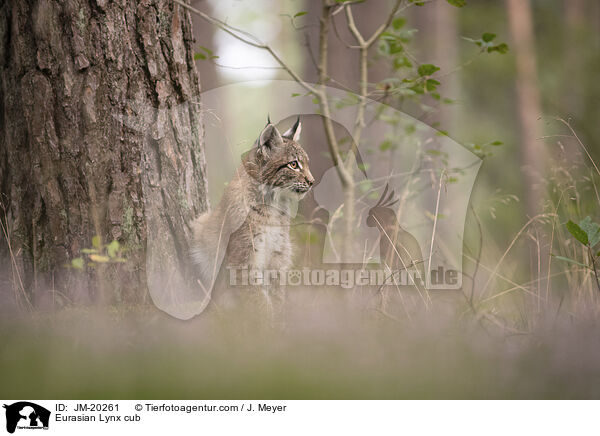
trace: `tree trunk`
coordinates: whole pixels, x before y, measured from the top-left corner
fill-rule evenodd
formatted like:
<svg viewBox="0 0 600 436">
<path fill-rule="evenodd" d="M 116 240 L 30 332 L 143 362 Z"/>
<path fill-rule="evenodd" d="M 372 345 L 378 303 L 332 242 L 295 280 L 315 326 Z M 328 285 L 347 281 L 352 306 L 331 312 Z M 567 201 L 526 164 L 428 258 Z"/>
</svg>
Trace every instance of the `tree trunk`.
<svg viewBox="0 0 600 436">
<path fill-rule="evenodd" d="M 68 300 L 80 299 L 109 301 L 138 300 L 145 294 L 148 275 L 171 268 L 177 274 L 187 274 L 187 220 L 207 208 L 201 116 L 198 102 L 200 89 L 193 58 L 191 21 L 187 12 L 170 2 L 158 0 L 105 0 L 31 1 L 9 0 L 0 7 L 0 177 L 3 235 L 0 246 L 11 259 L 12 272 L 20 294 L 37 304 L 59 295 Z M 117 239 L 123 252 L 106 260 L 101 258 L 92 259 L 80 250 L 92 248 L 94 235 L 101 237 L 100 255 L 110 254 L 103 245 Z M 85 260 L 81 271 L 68 266 L 74 257 Z M 124 263 L 113 261 L 115 257 L 126 258 Z"/>
<path fill-rule="evenodd" d="M 511 31 L 516 63 L 517 108 L 521 130 L 521 142 L 520 147 L 525 176 L 525 202 L 528 215 L 533 217 L 538 209 L 537 201 L 540 182 L 543 178 L 546 153 L 540 140 L 541 132 L 538 119 L 542 114 L 538 85 L 531 6 L 529 0 L 507 0 L 508 15 Z"/>
<path fill-rule="evenodd" d="M 460 91 L 460 85 L 458 72 L 453 70 L 459 67 L 460 59 L 459 50 L 458 9 L 444 1 L 439 1 L 434 4 L 434 27 L 435 59 L 434 64 L 440 67 L 442 72 L 451 74 L 445 76 L 439 89 L 442 96 L 452 99 L 459 99 Z M 456 106 L 450 105 L 441 105 L 438 114 L 439 129 L 447 131 L 452 135 L 456 132 L 454 124 L 455 120 Z"/>
<path fill-rule="evenodd" d="M 566 35 L 565 52 L 564 57 L 565 61 L 564 65 L 565 73 L 563 79 L 577 85 L 565 87 L 563 108 L 566 108 L 567 114 L 569 116 L 579 117 L 582 111 L 582 96 L 583 92 L 581 85 L 585 83 L 585 78 L 582 73 L 588 60 L 587 56 L 582 56 L 581 50 L 575 50 L 574 47 L 586 47 L 586 16 L 593 16 L 589 7 L 587 12 L 584 0 L 569 0 L 564 3 L 565 13 Z"/>
</svg>

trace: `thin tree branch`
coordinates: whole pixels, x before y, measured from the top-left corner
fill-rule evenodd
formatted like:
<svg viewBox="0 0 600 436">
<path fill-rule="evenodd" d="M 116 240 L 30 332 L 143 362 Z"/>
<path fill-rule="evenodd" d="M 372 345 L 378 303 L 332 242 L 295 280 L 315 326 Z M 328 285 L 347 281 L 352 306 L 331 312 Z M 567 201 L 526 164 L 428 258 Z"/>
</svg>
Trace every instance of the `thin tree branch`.
<svg viewBox="0 0 600 436">
<path fill-rule="evenodd" d="M 347 22 L 349 29 L 359 44 L 359 48 L 364 48 L 366 42 L 360 32 L 356 26 L 352 12 L 351 6 L 347 5 L 345 8 Z"/>
<path fill-rule="evenodd" d="M 305 40 L 305 44 L 309 57 L 314 68 L 318 71 L 318 64 L 310 43 L 310 38 L 308 32 L 305 32 L 304 35 Z"/>
<path fill-rule="evenodd" d="M 252 35 L 240 29 L 234 27 L 220 20 L 214 18 L 187 4 L 180 0 L 173 0 L 173 2 L 187 9 L 206 21 L 222 30 L 236 39 L 244 43 L 253 47 L 267 51 L 284 70 L 299 84 L 308 91 L 316 95 L 318 92 L 314 87 L 304 81 L 300 77 L 288 64 L 284 62 L 270 46 L 262 42 Z"/>
<path fill-rule="evenodd" d="M 333 162 L 341 182 L 344 187 L 352 185 L 352 178 L 348 173 L 340 156 L 339 147 L 331 119 L 331 112 L 326 91 L 326 83 L 328 79 L 328 71 L 327 67 L 328 61 L 328 36 L 331 6 L 328 6 L 324 0 L 322 8 L 322 13 L 320 19 L 319 50 L 319 62 L 318 66 L 319 80 L 319 87 L 317 96 L 323 117 L 323 121 L 329 149 Z"/>
<path fill-rule="evenodd" d="M 364 47 L 368 48 L 375 43 L 384 31 L 389 27 L 400 7 L 402 0 L 396 0 L 396 1 L 392 9 L 385 22 L 367 39 L 365 39 L 356 26 L 351 9 L 351 5 L 347 3 L 345 5 L 345 9 L 349 28 L 359 44 L 359 49 Z"/>
<path fill-rule="evenodd" d="M 351 168 L 351 160 L 354 155 L 354 152 L 357 148 L 361 138 L 362 130 L 365 125 L 364 115 L 368 90 L 368 47 L 362 35 L 356 26 L 353 15 L 351 5 L 346 5 L 345 10 L 348 27 L 358 43 L 360 52 L 359 57 L 359 72 L 360 76 L 359 85 L 359 100 L 355 124 L 353 135 L 352 152 L 348 154 L 347 162 L 347 166 Z"/>
<path fill-rule="evenodd" d="M 338 31 L 338 29 L 334 18 L 332 18 L 332 23 L 334 31 L 335 34 L 338 39 L 346 48 L 351 49 L 358 49 L 361 47 L 359 46 L 350 44 L 345 41 L 341 36 Z"/>
<path fill-rule="evenodd" d="M 400 7 L 402 0 L 397 0 L 385 23 L 380 26 L 366 42 L 367 47 L 369 47 L 376 42 L 381 35 L 391 24 L 394 18 Z"/>
</svg>

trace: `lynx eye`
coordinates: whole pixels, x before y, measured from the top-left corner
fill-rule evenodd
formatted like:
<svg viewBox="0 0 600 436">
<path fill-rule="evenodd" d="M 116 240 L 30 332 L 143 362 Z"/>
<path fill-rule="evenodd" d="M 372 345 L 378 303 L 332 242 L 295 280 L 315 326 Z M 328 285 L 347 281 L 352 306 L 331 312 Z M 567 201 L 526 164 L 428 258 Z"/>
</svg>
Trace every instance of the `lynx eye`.
<svg viewBox="0 0 600 436">
<path fill-rule="evenodd" d="M 299 163 L 297 161 L 293 161 L 288 163 L 288 167 L 291 169 L 296 170 L 299 168 Z"/>
</svg>

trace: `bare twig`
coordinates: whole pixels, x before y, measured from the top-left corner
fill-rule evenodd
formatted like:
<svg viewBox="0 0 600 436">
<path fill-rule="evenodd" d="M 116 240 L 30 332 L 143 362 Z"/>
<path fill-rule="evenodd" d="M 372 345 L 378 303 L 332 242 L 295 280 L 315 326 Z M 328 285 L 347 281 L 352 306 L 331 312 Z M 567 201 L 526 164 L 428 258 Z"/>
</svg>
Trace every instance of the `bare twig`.
<svg viewBox="0 0 600 436">
<path fill-rule="evenodd" d="M 328 41 L 327 43 L 331 6 L 324 4 L 322 8 L 322 13 L 320 19 L 319 50 L 319 62 L 318 66 L 319 80 L 319 87 L 317 94 L 321 111 L 323 115 L 323 121 L 329 149 L 333 162 L 343 187 L 346 188 L 352 185 L 353 179 L 348 173 L 340 157 L 339 146 L 337 139 L 335 135 L 331 118 L 331 112 L 326 92 L 326 83 L 328 79 L 328 72 L 327 68 L 328 60 Z"/>
<path fill-rule="evenodd" d="M 307 31 L 304 34 L 305 44 L 305 46 L 309 55 L 309 59 L 310 59 L 312 64 L 316 71 L 317 69 L 318 71 L 318 64 L 310 43 L 310 37 Z"/>
<path fill-rule="evenodd" d="M 284 62 L 270 46 L 262 42 L 252 35 L 240 29 L 234 27 L 220 20 L 214 18 L 187 4 L 180 0 L 174 0 L 172 1 L 197 15 L 204 20 L 213 25 L 240 41 L 253 47 L 267 51 L 280 66 L 299 84 L 308 91 L 317 95 L 317 90 L 312 86 L 303 80 L 288 64 Z"/>
<path fill-rule="evenodd" d="M 391 24 L 394 18 L 400 7 L 402 0 L 396 0 L 396 1 L 392 9 L 385 22 L 372 34 L 370 38 L 366 39 L 362 36 L 356 27 L 352 17 L 352 26 L 348 23 L 351 31 L 361 46 L 365 46 L 368 48 L 375 43 L 382 34 Z M 351 6 L 346 2 L 346 12 L 351 11 Z M 350 12 L 350 16 L 352 15 Z"/>
<path fill-rule="evenodd" d="M 343 39 L 339 33 L 337 26 L 334 19 L 332 17 L 332 25 L 337 38 L 346 48 L 351 49 L 358 49 L 361 47 L 359 46 L 350 44 Z"/>
</svg>

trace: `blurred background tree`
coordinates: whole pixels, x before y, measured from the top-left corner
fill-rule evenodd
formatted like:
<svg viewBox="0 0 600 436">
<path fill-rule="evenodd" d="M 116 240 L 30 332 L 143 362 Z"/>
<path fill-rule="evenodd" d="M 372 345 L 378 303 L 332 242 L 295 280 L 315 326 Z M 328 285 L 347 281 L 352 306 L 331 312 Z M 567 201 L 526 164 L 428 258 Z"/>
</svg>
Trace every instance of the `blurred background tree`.
<svg viewBox="0 0 600 436">
<path fill-rule="evenodd" d="M 538 219 L 527 225 L 528 219 L 568 206 L 569 201 L 553 206 L 549 197 L 562 182 L 555 177 L 558 172 L 571 171 L 593 182 L 596 175 L 589 176 L 590 161 L 569 128 L 555 118 L 567 119 L 594 160 L 599 157 L 596 101 L 600 92 L 594 77 L 600 59 L 598 23 L 600 16 L 600 4 L 590 0 L 565 1 L 561 0 L 495 1 L 401 1 L 392 30 L 397 32 L 401 47 L 382 53 L 377 45 L 370 47 L 368 57 L 368 96 L 378 98 L 431 125 L 484 156 L 485 160 L 472 194 L 473 214 L 466 224 L 466 247 L 482 245 L 481 258 L 491 265 L 509 245 L 513 251 L 503 266 L 516 278 L 541 277 L 549 274 L 552 245 L 551 229 L 534 226 Z M 328 48 L 327 85 L 360 93 L 359 55 L 353 33 L 347 22 L 345 11 L 351 8 L 357 30 L 364 35 L 371 35 L 394 7 L 395 1 L 365 2 L 273 2 L 263 0 L 260 6 L 229 2 L 204 1 L 196 3 L 200 9 L 230 24 L 246 30 L 263 29 L 261 39 L 306 81 L 319 83 L 319 33 L 325 16 L 330 21 L 326 37 Z M 276 78 L 289 79 L 289 74 L 267 53 L 244 45 L 227 43 L 231 38 L 215 30 L 215 55 L 225 54 L 234 64 L 225 65 L 223 57 L 214 62 L 199 60 L 199 70 L 216 68 L 219 84 L 244 79 Z M 412 80 L 419 65 L 433 65 L 441 69 L 435 73 L 436 89 L 410 98 L 389 96 L 390 83 Z M 554 224 L 562 229 L 570 214 L 585 215 L 597 209 L 592 183 L 578 190 L 578 208 L 563 211 Z M 533 243 L 509 242 L 524 226 Z M 315 130 L 305 132 L 305 143 L 323 142 L 324 136 Z M 281 18 L 264 33 L 265 19 L 274 24 L 274 14 Z M 555 160 L 566 154 L 572 158 L 571 165 Z M 267 16 L 256 11 L 267 10 L 273 11 Z M 236 104 L 234 95 L 229 104 Z M 493 56 L 497 51 L 505 56 Z"/>
</svg>

